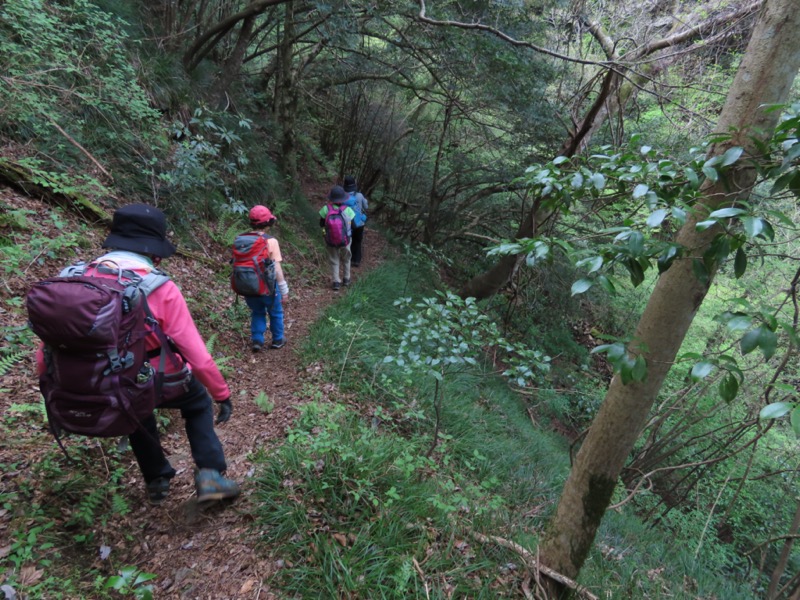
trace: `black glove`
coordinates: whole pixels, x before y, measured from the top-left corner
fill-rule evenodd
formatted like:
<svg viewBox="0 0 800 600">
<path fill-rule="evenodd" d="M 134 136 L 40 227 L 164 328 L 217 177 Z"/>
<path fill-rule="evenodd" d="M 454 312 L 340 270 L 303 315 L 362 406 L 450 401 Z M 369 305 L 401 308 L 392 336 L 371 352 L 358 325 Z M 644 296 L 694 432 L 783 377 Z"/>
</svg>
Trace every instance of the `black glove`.
<svg viewBox="0 0 800 600">
<path fill-rule="evenodd" d="M 226 400 L 218 402 L 220 410 L 216 419 L 215 424 L 220 424 L 228 421 L 231 415 L 232 411 L 232 404 L 230 398 L 226 399 Z"/>
</svg>

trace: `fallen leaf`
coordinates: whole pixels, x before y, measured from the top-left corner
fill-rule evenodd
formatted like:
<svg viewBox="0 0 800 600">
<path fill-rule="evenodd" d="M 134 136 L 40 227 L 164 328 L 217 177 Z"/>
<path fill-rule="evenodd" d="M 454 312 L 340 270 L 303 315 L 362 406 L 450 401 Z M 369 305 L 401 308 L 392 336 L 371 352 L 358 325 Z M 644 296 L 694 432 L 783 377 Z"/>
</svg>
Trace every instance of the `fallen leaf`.
<svg viewBox="0 0 800 600">
<path fill-rule="evenodd" d="M 42 578 L 44 571 L 36 569 L 36 567 L 31 566 L 27 567 L 23 567 L 20 571 L 20 577 L 19 582 L 22 587 L 34 584 L 40 579 Z"/>
<path fill-rule="evenodd" d="M 248 579 L 241 587 L 239 591 L 239 595 L 244 595 L 250 592 L 254 586 L 255 582 L 256 581 L 252 579 Z"/>
<path fill-rule="evenodd" d="M 347 539 L 345 535 L 340 533 L 335 533 L 334 532 L 333 537 L 341 546 L 346 547 L 347 547 Z"/>
</svg>

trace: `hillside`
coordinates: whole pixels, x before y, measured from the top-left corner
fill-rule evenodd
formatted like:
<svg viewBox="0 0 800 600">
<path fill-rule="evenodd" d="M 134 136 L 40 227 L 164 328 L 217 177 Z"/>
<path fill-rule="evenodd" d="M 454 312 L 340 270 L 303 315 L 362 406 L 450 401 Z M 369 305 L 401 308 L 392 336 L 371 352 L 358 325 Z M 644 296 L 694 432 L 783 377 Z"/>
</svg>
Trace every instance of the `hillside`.
<svg viewBox="0 0 800 600">
<path fill-rule="evenodd" d="M 195 502 L 191 459 L 178 414 L 174 410 L 162 443 L 179 475 L 174 479 L 168 500 L 159 508 L 147 505 L 140 473 L 130 451 L 123 455 L 122 493 L 132 510 L 124 516 L 116 515 L 101 524 L 98 516 L 91 544 L 58 549 L 66 556 L 45 570 L 24 569 L 21 580 L 33 584 L 50 577 L 68 578 L 73 567 L 90 563 L 101 572 L 112 576 L 122 565 L 133 565 L 142 572 L 157 574 L 155 598 L 278 598 L 264 584 L 281 562 L 265 547 L 256 552 L 259 536 L 251 527 L 254 490 L 252 452 L 279 444 L 296 414 L 296 407 L 306 401 L 301 390 L 310 383 L 326 395 L 337 394 L 335 383 L 321 381 L 314 364 L 302 370 L 296 351 L 304 342 L 309 327 L 338 296 L 328 288 L 327 265 L 321 252 L 308 262 L 288 245 L 282 247 L 285 262 L 290 265 L 290 298 L 286 304 L 287 346 L 280 350 L 251 354 L 249 348 L 249 320 L 221 325 L 209 317 L 224 313 L 236 301 L 233 292 L 220 285 L 218 273 L 227 269 L 227 250 L 199 231 L 208 259 L 202 262 L 177 255 L 163 265 L 193 304 L 194 316 L 205 338 L 215 335 L 214 355 L 225 359 L 226 378 L 233 392 L 234 412 L 230 421 L 216 428 L 226 451 L 230 477 L 242 483 L 243 495 L 232 504 L 199 510 Z M 53 490 L 42 480 L 76 468 L 60 454 L 38 411 L 20 413 L 16 407 L 40 404 L 33 357 L 25 356 L 3 377 L 0 407 L 8 433 L 0 451 L 0 464 L 14 466 L 2 474 L 2 492 L 5 498 L 30 497 L 20 489 L 31 490 L 30 502 L 44 506 L 62 506 L 66 522 L 69 516 L 65 499 L 48 495 Z M 52 207 L 9 188 L 0 189 L 0 202 L 14 211 L 24 211 L 29 237 L 16 239 L 21 248 L 42 236 L 56 239 L 65 231 L 79 231 L 80 223 L 76 216 L 60 212 L 61 228 L 56 228 L 49 216 Z M 62 251 L 53 256 L 37 255 L 23 270 L 4 279 L 0 296 L 5 301 L 23 297 L 29 282 L 54 275 L 67 260 Z M 354 282 L 379 263 L 387 247 L 374 228 L 367 233 L 365 258 L 360 269 L 353 269 Z M 74 258 L 89 258 L 101 252 L 100 246 L 107 232 L 103 228 L 89 227 Z M 109 467 L 105 453 L 110 447 L 95 440 L 89 454 L 95 461 L 82 466 L 102 479 Z M 0 512 L 0 532 L 11 533 L 26 510 L 8 503 Z M 14 327 L 24 327 L 24 312 L 4 310 L 3 321 Z M 275 407 L 266 415 L 252 401 L 263 390 Z M 307 191 L 310 197 L 318 197 L 325 185 Z M 0 559 L 9 556 L 11 546 L 0 547 Z M 101 546 L 111 549 L 106 558 L 100 558 Z M 55 521 L 53 527 L 65 527 L 65 522 Z M 73 437 L 65 442 L 67 449 L 75 442 Z M 24 586 L 16 591 L 26 598 Z M 274 234 L 281 240 L 280 226 Z"/>
</svg>

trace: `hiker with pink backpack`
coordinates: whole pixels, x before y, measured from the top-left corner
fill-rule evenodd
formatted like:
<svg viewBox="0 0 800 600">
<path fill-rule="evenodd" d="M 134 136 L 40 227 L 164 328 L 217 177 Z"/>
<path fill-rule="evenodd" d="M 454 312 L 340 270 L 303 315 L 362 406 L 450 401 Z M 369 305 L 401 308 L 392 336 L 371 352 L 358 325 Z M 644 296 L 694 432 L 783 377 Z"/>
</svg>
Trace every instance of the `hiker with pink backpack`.
<svg viewBox="0 0 800 600">
<path fill-rule="evenodd" d="M 198 502 L 203 503 L 239 496 L 239 484 L 225 477 L 226 459 L 213 425 L 227 422 L 232 414 L 231 392 L 199 333 L 180 289 L 158 268 L 162 259 L 172 256 L 177 250 L 166 238 L 166 216 L 156 207 L 134 203 L 116 210 L 109 235 L 102 246 L 110 251 L 88 264 L 80 263 L 64 269 L 60 275 L 33 284 L 26 297 L 30 327 L 44 342 L 37 354 L 40 386 L 50 427 L 60 445 L 60 432 L 97 437 L 127 435 L 145 483 L 148 502 L 156 506 L 166 500 L 171 481 L 176 475 L 160 443 L 154 408 L 180 409 L 195 466 L 194 480 Z M 214 406 L 219 410 L 214 420 Z"/>
<path fill-rule="evenodd" d="M 337 185 L 332 188 L 327 198 L 329 202 L 319 210 L 320 225 L 323 229 L 332 277 L 332 289 L 338 292 L 342 284 L 346 287 L 350 285 L 352 228 L 352 224 L 356 215 L 352 208 L 345 205 L 348 195 L 342 187 Z M 343 275 L 340 279 L 340 263 L 342 264 Z"/>
</svg>

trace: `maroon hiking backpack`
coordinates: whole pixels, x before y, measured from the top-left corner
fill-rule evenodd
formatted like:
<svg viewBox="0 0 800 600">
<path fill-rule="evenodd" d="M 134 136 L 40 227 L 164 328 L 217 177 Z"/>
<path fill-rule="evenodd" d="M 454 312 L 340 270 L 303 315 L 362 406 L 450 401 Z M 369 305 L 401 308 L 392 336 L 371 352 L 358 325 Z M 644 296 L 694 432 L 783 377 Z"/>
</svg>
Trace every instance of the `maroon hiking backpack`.
<svg viewBox="0 0 800 600">
<path fill-rule="evenodd" d="M 269 235 L 257 232 L 249 232 L 237 236 L 232 247 L 232 257 L 231 261 L 233 268 L 231 276 L 231 286 L 234 292 L 242 296 L 249 297 L 266 295 L 270 296 L 274 295 L 277 289 L 275 263 L 270 257 L 267 240 L 272 239 Z"/>
<path fill-rule="evenodd" d="M 116 277 L 84 276 L 86 266 L 80 263 L 62 271 L 61 275 L 35 283 L 27 294 L 29 326 L 44 343 L 45 372 L 40 375 L 40 386 L 50 427 L 58 440 L 61 431 L 96 437 L 110 437 L 130 434 L 139 428 L 142 420 L 152 414 L 163 385 L 164 365 L 170 353 L 168 339 L 150 313 L 145 296 L 170 279 L 157 269 L 143 277 L 132 271 L 100 266 L 95 269 L 100 273 L 112 274 Z M 149 363 L 144 339 L 154 330 L 162 341 L 161 358 L 158 373 Z"/>
<path fill-rule="evenodd" d="M 328 246 L 333 247 L 346 247 L 351 242 L 351 235 L 346 218 L 343 214 L 347 207 L 345 204 L 328 204 L 328 209 L 324 221 L 325 241 Z"/>
</svg>

